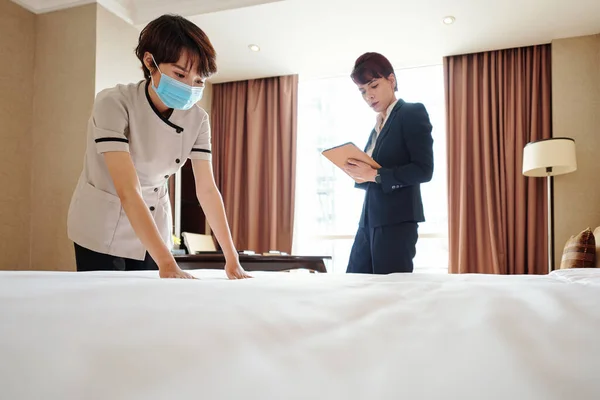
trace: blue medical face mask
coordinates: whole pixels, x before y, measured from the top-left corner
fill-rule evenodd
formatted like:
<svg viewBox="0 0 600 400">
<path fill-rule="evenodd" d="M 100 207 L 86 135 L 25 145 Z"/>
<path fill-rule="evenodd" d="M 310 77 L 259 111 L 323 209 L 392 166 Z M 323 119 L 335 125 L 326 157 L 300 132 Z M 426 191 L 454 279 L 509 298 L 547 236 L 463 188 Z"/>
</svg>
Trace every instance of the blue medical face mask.
<svg viewBox="0 0 600 400">
<path fill-rule="evenodd" d="M 198 102 L 202 98 L 204 87 L 198 87 L 190 86 L 175 79 L 163 73 L 152 56 L 154 62 L 161 75 L 161 78 L 158 87 L 155 86 L 153 79 L 151 75 L 152 86 L 160 99 L 167 107 L 182 110 L 188 110 Z"/>
</svg>

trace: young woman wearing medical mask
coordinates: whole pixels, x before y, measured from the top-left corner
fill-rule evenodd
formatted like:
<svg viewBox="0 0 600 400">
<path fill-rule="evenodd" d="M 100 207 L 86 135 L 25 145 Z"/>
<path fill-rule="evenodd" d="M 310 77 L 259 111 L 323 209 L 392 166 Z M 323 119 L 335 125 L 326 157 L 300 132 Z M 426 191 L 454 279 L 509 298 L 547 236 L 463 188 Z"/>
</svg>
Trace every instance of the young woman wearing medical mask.
<svg viewBox="0 0 600 400">
<path fill-rule="evenodd" d="M 193 278 L 190 274 L 180 269 L 172 256 L 171 213 L 167 184 L 169 178 L 190 158 L 193 166 L 197 196 L 226 258 L 225 272 L 231 280 L 249 277 L 240 265 L 227 221 L 221 196 L 215 184 L 211 163 L 210 127 L 207 113 L 196 104 L 201 99 L 206 79 L 216 72 L 216 53 L 205 33 L 193 23 L 179 16 L 165 15 L 149 23 L 140 34 L 136 54 L 142 65 L 145 79 L 137 83 L 117 86 L 100 92 L 97 96 L 87 130 L 87 145 L 82 172 L 70 204 L 68 219 L 68 234 L 74 245 L 78 271 L 108 270 L 159 270 L 159 276 L 165 278 Z"/>
</svg>

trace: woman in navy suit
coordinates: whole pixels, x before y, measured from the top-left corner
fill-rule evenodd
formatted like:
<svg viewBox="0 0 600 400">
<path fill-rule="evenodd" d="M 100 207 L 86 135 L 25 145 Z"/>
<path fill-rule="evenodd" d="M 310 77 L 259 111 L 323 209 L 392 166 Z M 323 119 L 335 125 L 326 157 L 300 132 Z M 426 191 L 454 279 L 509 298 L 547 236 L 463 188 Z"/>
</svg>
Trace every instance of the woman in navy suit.
<svg viewBox="0 0 600 400">
<path fill-rule="evenodd" d="M 396 98 L 395 93 L 398 89 L 396 78 L 392 65 L 383 55 L 376 53 L 365 53 L 356 60 L 351 76 L 368 106 L 376 112 L 376 124 L 371 133 L 365 150 L 382 168 L 376 169 L 358 160 L 348 160 L 344 170 L 359 182 L 356 186 L 366 191 L 359 226 L 351 252 L 347 269 L 348 273 L 388 274 L 398 272 L 412 272 L 418 234 L 418 223 L 425 221 L 419 184 L 431 181 L 434 166 L 432 128 L 427 111 L 422 103 L 408 103 Z"/>
</svg>

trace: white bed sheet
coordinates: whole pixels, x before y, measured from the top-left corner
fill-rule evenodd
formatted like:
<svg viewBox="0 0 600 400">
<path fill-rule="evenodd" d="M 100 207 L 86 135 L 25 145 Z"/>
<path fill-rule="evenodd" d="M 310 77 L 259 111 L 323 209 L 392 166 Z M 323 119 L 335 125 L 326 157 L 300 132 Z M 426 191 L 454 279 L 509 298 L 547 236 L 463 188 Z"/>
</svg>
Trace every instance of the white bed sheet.
<svg viewBox="0 0 600 400">
<path fill-rule="evenodd" d="M 559 271 L 547 276 L 511 276 L 398 274 L 382 276 L 276 273 L 256 273 L 253 280 L 227 281 L 222 271 L 192 271 L 201 281 L 159 280 L 154 272 L 104 272 L 86 273 L 50 272 L 0 272 L 0 399 L 90 399 L 130 400 L 177 399 L 295 399 L 443 399 L 600 400 L 600 269 Z"/>
</svg>

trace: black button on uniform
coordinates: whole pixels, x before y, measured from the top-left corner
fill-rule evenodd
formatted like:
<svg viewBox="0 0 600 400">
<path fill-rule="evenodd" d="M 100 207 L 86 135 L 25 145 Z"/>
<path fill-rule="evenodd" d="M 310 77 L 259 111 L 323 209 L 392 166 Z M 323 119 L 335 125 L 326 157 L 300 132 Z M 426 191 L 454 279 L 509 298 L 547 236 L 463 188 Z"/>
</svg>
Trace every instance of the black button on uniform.
<svg viewBox="0 0 600 400">
<path fill-rule="evenodd" d="M 168 179 L 169 177 L 169 175 L 165 175 L 165 179 Z"/>
<path fill-rule="evenodd" d="M 180 163 L 180 159 L 176 159 L 175 161 L 176 163 Z"/>
<path fill-rule="evenodd" d="M 150 208 L 150 211 L 154 211 L 155 209 L 154 205 L 153 207 L 152 205 Z"/>
<path fill-rule="evenodd" d="M 154 188 L 154 192 L 157 192 L 158 190 L 158 188 Z"/>
</svg>

